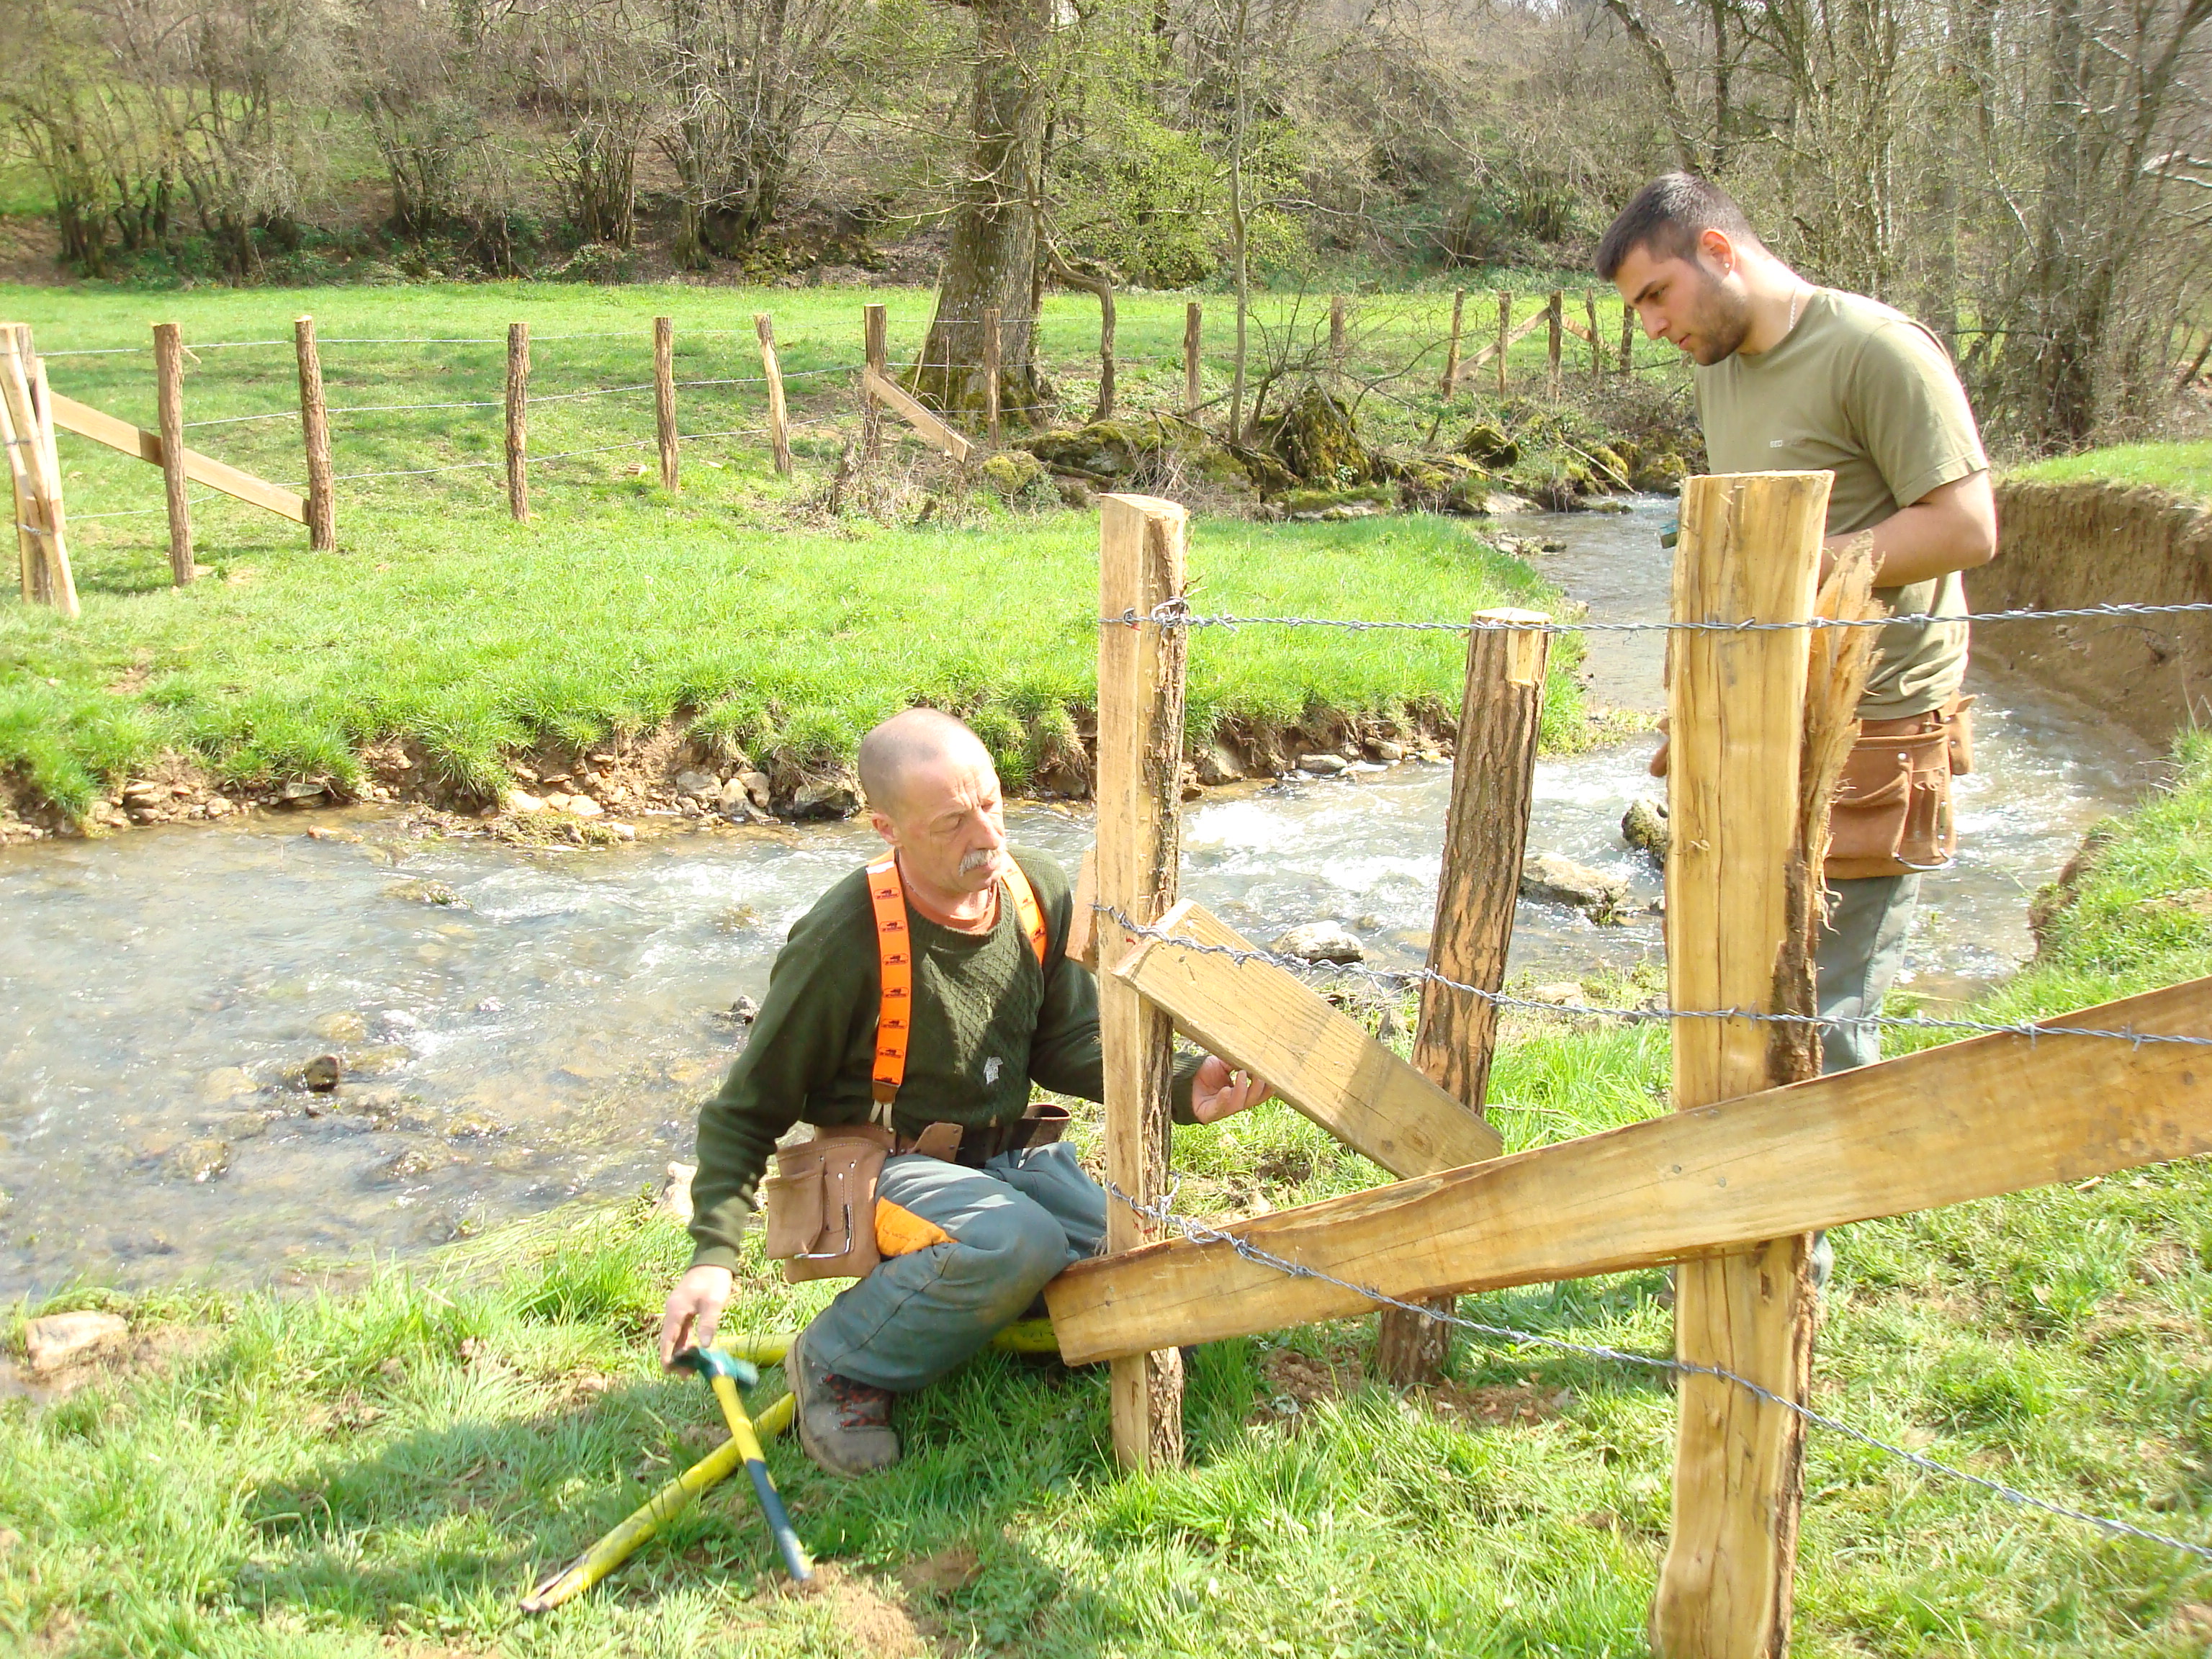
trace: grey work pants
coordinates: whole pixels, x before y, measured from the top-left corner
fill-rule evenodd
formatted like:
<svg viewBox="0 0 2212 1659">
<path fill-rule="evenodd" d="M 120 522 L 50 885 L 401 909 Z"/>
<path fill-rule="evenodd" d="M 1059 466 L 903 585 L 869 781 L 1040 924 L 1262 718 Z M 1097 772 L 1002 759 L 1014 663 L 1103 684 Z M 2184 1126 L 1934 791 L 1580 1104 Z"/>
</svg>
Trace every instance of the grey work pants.
<svg viewBox="0 0 2212 1659">
<path fill-rule="evenodd" d="M 1832 881 L 1826 884 L 1832 899 L 1831 914 L 1821 928 L 1816 948 L 1817 1009 L 1823 1018 L 1845 1019 L 1876 1015 L 1901 966 L 1921 879 L 1917 872 L 1893 876 Z M 1873 1063 L 1881 1058 L 1881 1033 L 1876 1027 L 1849 1025 L 1823 1029 L 1823 1073 L 1833 1073 Z"/>
<path fill-rule="evenodd" d="M 913 1153 L 885 1161 L 878 1195 L 938 1225 L 953 1241 L 890 1259 L 842 1292 L 808 1327 L 809 1358 L 832 1372 L 898 1393 L 919 1390 L 973 1356 L 1027 1309 L 1044 1284 L 1071 1264 L 1097 1253 L 1104 1241 L 1106 1195 L 1080 1169 L 1070 1146 L 1057 1143 L 1000 1154 L 978 1170 Z"/>
</svg>

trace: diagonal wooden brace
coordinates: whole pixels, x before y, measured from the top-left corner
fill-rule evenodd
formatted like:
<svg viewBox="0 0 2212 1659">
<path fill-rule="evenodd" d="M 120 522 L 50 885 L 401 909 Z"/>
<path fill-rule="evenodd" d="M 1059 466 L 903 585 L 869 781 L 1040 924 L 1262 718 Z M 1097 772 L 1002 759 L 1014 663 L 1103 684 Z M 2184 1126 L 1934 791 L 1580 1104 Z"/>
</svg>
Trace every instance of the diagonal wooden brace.
<svg viewBox="0 0 2212 1659">
<path fill-rule="evenodd" d="M 1225 1229 L 1269 1253 L 1396 1297 L 1412 1298 L 1578 1278 L 1715 1254 L 1775 1237 L 1949 1205 L 2212 1152 L 2212 1048 L 2094 1036 L 1992 1035 L 1334 1200 L 1285 1211 Z M 1359 1293 L 1241 1260 L 1229 1246 L 1175 1240 L 1076 1265 L 1046 1287 L 1063 1358 L 1073 1364 L 1370 1311 Z M 2142 1033 L 2212 1036 L 2212 979 L 2197 980 L 2045 1021 L 2045 1024 Z"/>
<path fill-rule="evenodd" d="M 1146 939 L 1115 969 L 1115 974 L 1170 1017 L 1177 1029 L 1214 1054 L 1267 1079 L 1286 1102 L 1344 1143 L 1401 1177 L 1455 1168 L 1498 1156 L 1503 1143 L 1493 1128 L 1285 969 L 1269 963 L 1187 950 L 1165 941 Z M 1162 916 L 1158 927 L 1205 944 L 1247 951 L 1255 947 L 1194 902 L 1185 901 Z"/>
</svg>

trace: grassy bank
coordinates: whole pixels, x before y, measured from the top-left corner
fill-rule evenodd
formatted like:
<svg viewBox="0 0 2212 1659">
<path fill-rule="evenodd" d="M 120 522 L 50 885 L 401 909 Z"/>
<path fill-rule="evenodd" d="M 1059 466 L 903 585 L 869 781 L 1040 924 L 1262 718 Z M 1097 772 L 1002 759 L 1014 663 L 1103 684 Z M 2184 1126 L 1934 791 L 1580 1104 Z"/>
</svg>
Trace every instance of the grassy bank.
<svg viewBox="0 0 2212 1659">
<path fill-rule="evenodd" d="M 1534 1350 L 1460 1346 L 1448 1388 L 1407 1400 L 1364 1381 L 1371 1320 L 1207 1347 L 1194 1365 L 1188 1469 L 1133 1479 L 1110 1468 L 1103 1375 L 989 1356 L 903 1407 L 909 1460 L 884 1478 L 838 1485 L 781 1444 L 770 1454 L 802 1533 L 842 1581 L 811 1601 L 777 1594 L 769 1546 L 742 1490 L 715 1494 L 593 1596 L 535 1625 L 513 1613 L 514 1598 L 718 1437 L 703 1389 L 655 1374 L 645 1352 L 660 1292 L 684 1255 L 676 1224 L 644 1206 L 510 1231 L 445 1261 L 332 1293 L 121 1301 L 143 1344 L 142 1358 L 58 1404 L 0 1406 L 0 1629 L 61 1652 L 290 1656 L 418 1653 L 851 1655 L 923 1650 L 1033 1655 L 1638 1655 L 1671 1492 L 1672 1397 L 1644 1371 Z M 2212 1177 L 2199 1162 L 1844 1231 L 1820 1342 L 1819 1405 L 1884 1437 L 2046 1498 L 2197 1539 L 2212 1535 Z M 2201 1653 L 2212 1630 L 2212 1573 L 2175 1553 L 2018 1509 L 1817 1431 L 1809 1442 L 1796 1654 L 2175 1656 Z M 2212 969 L 2212 741 L 2191 740 L 2174 788 L 2110 834 L 2048 930 L 2045 957 L 1990 1005 L 2004 1015 L 2046 1012 Z M 1563 1139 L 1660 1110 L 1668 1058 L 1661 1033 L 1523 1025 L 1510 1032 L 1493 1082 L 1498 1121 L 1516 1147 Z M 1273 1107 L 1220 1127 L 1177 1132 L 1187 1206 L 1227 1213 L 1356 1188 L 1378 1177 L 1296 1116 Z M 1664 1275 L 1650 1273 L 1468 1299 L 1476 1317 L 1648 1353 L 1669 1349 Z M 752 1328 L 794 1328 L 823 1293 L 789 1288 L 750 1260 L 733 1319 Z"/>
<path fill-rule="evenodd" d="M 2159 489 L 2179 498 L 2201 503 L 2212 501 L 2212 441 L 2142 443 L 2106 447 L 2075 454 L 2052 458 L 2006 471 L 2007 480 L 2057 483 L 2100 482 Z"/>
<path fill-rule="evenodd" d="M 831 484 L 854 421 L 843 368 L 855 356 L 859 291 L 494 288 L 142 295 L 11 289 L 0 302 L 38 326 L 50 363 L 58 389 L 133 421 L 154 422 L 149 360 L 137 349 L 149 316 L 179 317 L 198 350 L 185 379 L 192 443 L 278 482 L 301 476 L 296 422 L 257 418 L 293 405 L 288 318 L 302 304 L 319 312 L 331 390 L 337 421 L 338 473 L 401 472 L 339 485 L 340 552 L 311 555 L 297 527 L 211 494 L 193 509 L 204 580 L 182 592 L 168 586 L 158 471 L 80 441 L 64 440 L 74 562 L 86 614 L 75 624 L 14 602 L 0 605 L 0 766 L 73 810 L 167 748 L 188 753 L 240 786 L 322 776 L 353 786 L 369 744 L 405 742 L 438 777 L 482 797 L 506 781 L 502 757 L 541 739 L 579 745 L 687 718 L 757 760 L 836 757 L 881 714 L 920 696 L 972 710 L 1016 777 L 1071 740 L 1091 690 L 1097 530 L 1091 516 L 1061 510 L 1048 486 L 1010 504 L 963 485 L 903 444 L 864 517 Z M 1202 522 L 1191 557 L 1202 605 L 1328 616 L 1458 617 L 1483 605 L 1545 602 L 1526 568 L 1480 546 L 1462 522 L 1423 518 L 1283 526 Z M 1459 694 L 1461 645 L 1449 636 L 1305 635 L 1206 638 L 1194 653 L 1194 730 L 1228 718 L 1285 726 L 1319 712 L 1389 716 Z M 755 384 L 686 386 L 678 407 L 687 443 L 679 495 L 652 478 L 646 329 L 657 312 L 677 316 L 680 382 L 757 375 L 749 314 L 757 304 L 775 309 L 798 419 L 796 477 L 774 475 Z M 532 521 L 511 521 L 496 467 L 504 319 L 533 319 L 532 454 L 588 452 L 532 469 Z M 1124 395 L 1141 403 L 1152 376 L 1179 397 L 1181 300 L 1139 295 L 1123 311 Z M 930 296 L 891 290 L 894 345 L 918 345 Z M 1081 348 L 1087 323 L 1059 299 L 1047 308 L 1047 355 Z M 1577 728 L 1579 704 L 1564 672 L 1554 684 L 1553 739 Z M 419 401 L 455 406 L 379 414 L 373 406 Z"/>
</svg>

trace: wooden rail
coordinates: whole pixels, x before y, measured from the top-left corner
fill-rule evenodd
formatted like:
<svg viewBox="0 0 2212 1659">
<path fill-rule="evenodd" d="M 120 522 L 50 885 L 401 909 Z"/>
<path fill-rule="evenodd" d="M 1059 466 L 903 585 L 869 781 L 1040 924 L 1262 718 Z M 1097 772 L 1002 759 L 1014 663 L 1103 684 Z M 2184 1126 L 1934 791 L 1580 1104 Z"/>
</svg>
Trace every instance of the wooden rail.
<svg viewBox="0 0 2212 1659">
<path fill-rule="evenodd" d="M 186 447 L 181 450 L 184 477 L 303 526 L 308 522 L 308 505 L 301 496 Z M 57 393 L 52 399 L 55 426 L 159 467 L 163 465 L 165 453 L 161 436 Z"/>
</svg>

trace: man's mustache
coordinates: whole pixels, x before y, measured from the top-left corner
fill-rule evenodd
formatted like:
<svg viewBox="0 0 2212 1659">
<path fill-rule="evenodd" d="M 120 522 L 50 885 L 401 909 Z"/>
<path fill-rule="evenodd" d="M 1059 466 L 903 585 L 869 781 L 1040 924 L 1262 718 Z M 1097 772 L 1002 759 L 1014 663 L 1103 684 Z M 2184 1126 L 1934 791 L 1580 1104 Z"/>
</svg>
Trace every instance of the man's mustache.
<svg viewBox="0 0 2212 1659">
<path fill-rule="evenodd" d="M 997 855 L 994 849 L 977 849 L 964 856 L 960 866 L 960 874 L 966 875 L 975 873 L 988 866 Z"/>
</svg>

